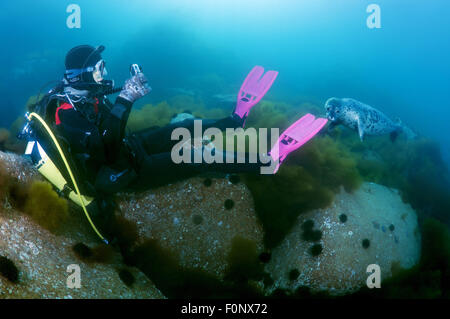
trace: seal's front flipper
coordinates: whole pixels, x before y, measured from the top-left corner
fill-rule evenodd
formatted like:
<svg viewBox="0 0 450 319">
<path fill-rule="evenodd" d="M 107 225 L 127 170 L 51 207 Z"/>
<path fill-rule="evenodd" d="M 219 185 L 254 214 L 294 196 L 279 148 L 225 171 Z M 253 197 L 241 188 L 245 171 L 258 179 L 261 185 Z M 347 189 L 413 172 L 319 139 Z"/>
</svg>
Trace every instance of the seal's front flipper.
<svg viewBox="0 0 450 319">
<path fill-rule="evenodd" d="M 277 164 L 274 173 L 278 171 L 279 167 L 288 154 L 299 148 L 313 137 L 324 127 L 328 120 L 324 118 L 316 118 L 311 114 L 307 114 L 298 120 L 283 132 L 269 153 L 272 158 Z"/>
<path fill-rule="evenodd" d="M 363 142 L 364 136 L 364 126 L 360 118 L 358 117 L 357 123 L 358 127 L 358 131 L 361 142 Z"/>
</svg>

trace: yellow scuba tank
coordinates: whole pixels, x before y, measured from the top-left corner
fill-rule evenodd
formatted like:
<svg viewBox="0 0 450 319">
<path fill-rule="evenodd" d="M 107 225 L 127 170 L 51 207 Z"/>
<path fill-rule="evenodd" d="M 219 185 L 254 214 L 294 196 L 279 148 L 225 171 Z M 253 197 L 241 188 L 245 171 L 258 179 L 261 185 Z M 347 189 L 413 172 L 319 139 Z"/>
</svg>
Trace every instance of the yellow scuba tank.
<svg viewBox="0 0 450 319">
<path fill-rule="evenodd" d="M 29 141 L 25 153 L 25 155 L 37 154 L 39 157 L 38 161 L 34 160 L 36 169 L 63 194 L 77 204 L 77 205 L 82 206 L 82 203 L 77 195 L 74 190 L 69 187 L 67 182 L 57 167 L 47 154 L 38 141 Z M 92 202 L 94 198 L 81 195 L 81 199 L 86 207 Z"/>
<path fill-rule="evenodd" d="M 54 144 L 68 172 L 75 189 L 74 190 L 70 188 L 65 178 L 38 141 L 33 139 L 29 140 L 25 151 L 25 155 L 30 157 L 34 165 L 42 175 L 56 187 L 59 191 L 78 205 L 82 207 L 86 217 L 92 228 L 102 241 L 108 244 L 107 240 L 99 231 L 94 224 L 87 210 L 87 206 L 91 204 L 95 205 L 94 198 L 82 195 L 80 192 L 78 185 L 66 158 L 66 157 L 58 141 L 48 125 L 38 113 L 26 113 L 26 117 L 30 122 L 34 117 L 42 125 Z"/>
</svg>

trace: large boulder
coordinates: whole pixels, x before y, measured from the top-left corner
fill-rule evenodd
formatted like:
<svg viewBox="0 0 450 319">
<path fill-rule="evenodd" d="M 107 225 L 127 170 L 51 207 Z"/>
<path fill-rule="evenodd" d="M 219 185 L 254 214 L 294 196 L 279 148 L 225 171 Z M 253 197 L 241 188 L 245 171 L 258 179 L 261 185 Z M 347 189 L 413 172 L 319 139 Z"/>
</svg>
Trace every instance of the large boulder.
<svg viewBox="0 0 450 319">
<path fill-rule="evenodd" d="M 85 263 L 76 256 L 72 248 L 80 238 L 57 236 L 42 228 L 33 222 L 30 217 L 13 210 L 2 208 L 0 212 L 0 254 L 2 258 L 1 263 L 5 264 L 6 259 L 10 261 L 19 272 L 18 281 L 8 276 L 12 271 L 5 271 L 6 265 L 0 265 L 0 292 L 0 298 L 165 298 L 144 274 L 135 268 L 124 267 L 119 258 L 112 257 L 112 262 L 107 264 L 95 263 Z M 81 272 L 81 288 L 68 288 L 67 283 L 68 276 L 67 267 L 73 264 L 79 265 Z M 123 268 L 127 268 L 126 275 L 131 274 L 135 280 L 130 288 L 120 277 L 119 271 Z M 99 243 L 83 241 L 90 246 L 94 246 Z"/>
<path fill-rule="evenodd" d="M 274 280 L 274 284 L 267 288 L 267 293 L 271 293 L 278 287 L 294 293 L 299 287 L 308 287 L 312 293 L 325 291 L 332 295 L 340 295 L 354 292 L 364 286 L 370 273 L 366 273 L 368 265 L 375 264 L 380 266 L 382 280 L 392 277 L 394 271 L 401 268 L 406 269 L 413 267 L 419 260 L 420 256 L 421 239 L 416 214 L 409 204 L 404 204 L 396 190 L 372 183 L 364 183 L 361 188 L 352 194 L 343 191 L 337 195 L 331 207 L 313 211 L 300 215 L 295 225 L 279 247 L 273 250 L 271 259 L 266 268 Z"/>
<path fill-rule="evenodd" d="M 192 269 L 199 269 L 222 280 L 230 264 L 229 256 L 233 245 L 234 239 L 238 238 L 253 242 L 258 252 L 263 252 L 263 230 L 256 216 L 252 197 L 247 187 L 242 183 L 232 183 L 226 178 L 205 178 L 197 177 L 138 194 L 124 194 L 120 204 L 121 209 L 124 213 L 124 217 L 135 222 L 138 226 L 140 241 L 147 239 L 153 239 L 158 241 L 162 247 L 178 257 L 182 266 Z"/>
<path fill-rule="evenodd" d="M 31 161 L 25 158 L 14 153 L 8 152 L 4 152 L 0 151 L 0 162 L 1 168 L 5 170 L 5 173 L 18 181 L 22 183 L 27 183 L 33 180 L 37 179 L 41 179 L 41 176 L 37 170 L 33 168 Z"/>
<path fill-rule="evenodd" d="M 2 188 L 0 199 L 0 298 L 166 298 L 142 272 L 135 268 L 125 266 L 119 253 L 109 248 L 107 260 L 103 263 L 80 259 L 79 255 L 75 254 L 73 247 L 80 242 L 89 247 L 98 247 L 99 243 L 79 209 L 71 205 L 70 214 L 57 233 L 48 231 L 40 226 L 29 216 L 13 208 L 7 195 Z M 6 183 L 28 183 L 41 178 L 38 172 L 31 166 L 29 161 L 15 154 L 0 152 L 0 183 L 3 188 L 7 187 Z M 68 272 L 67 267 L 74 264 L 79 265 L 81 272 L 81 288 L 71 289 L 67 287 Z"/>
</svg>

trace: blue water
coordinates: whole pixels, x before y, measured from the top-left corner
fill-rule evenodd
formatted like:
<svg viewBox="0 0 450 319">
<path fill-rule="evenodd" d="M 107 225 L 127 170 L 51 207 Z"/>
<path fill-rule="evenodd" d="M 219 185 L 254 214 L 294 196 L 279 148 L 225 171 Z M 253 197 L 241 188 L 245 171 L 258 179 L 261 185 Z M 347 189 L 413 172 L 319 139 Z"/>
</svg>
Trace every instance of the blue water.
<svg viewBox="0 0 450 319">
<path fill-rule="evenodd" d="M 329 97 L 352 97 L 378 108 L 393 117 L 399 117 L 408 125 L 422 134 L 439 141 L 446 158 L 450 163 L 450 131 L 448 121 L 450 114 L 450 21 L 446 15 L 450 9 L 450 2 L 443 0 L 340 0 L 179 0 L 125 0 L 20 1 L 2 1 L 0 5 L 0 35 L 2 39 L 0 85 L 2 99 L 0 126 L 8 127 L 14 119 L 24 113 L 26 101 L 48 81 L 61 79 L 64 69 L 64 56 L 69 49 L 79 44 L 106 45 L 104 56 L 110 76 L 120 84 L 127 78 L 129 63 L 137 62 L 142 65 L 154 89 L 151 95 L 139 102 L 137 107 L 149 101 L 157 101 L 164 97 L 162 93 L 168 88 L 189 88 L 202 86 L 207 94 L 234 94 L 248 71 L 256 64 L 279 71 L 280 75 L 266 98 L 290 101 L 302 99 L 321 104 Z M 81 29 L 68 29 L 66 8 L 72 2 L 81 7 Z M 381 7 L 381 29 L 368 29 L 366 8 L 373 2 Z M 195 78 L 207 74 L 216 74 L 225 85 L 207 87 Z"/>
</svg>

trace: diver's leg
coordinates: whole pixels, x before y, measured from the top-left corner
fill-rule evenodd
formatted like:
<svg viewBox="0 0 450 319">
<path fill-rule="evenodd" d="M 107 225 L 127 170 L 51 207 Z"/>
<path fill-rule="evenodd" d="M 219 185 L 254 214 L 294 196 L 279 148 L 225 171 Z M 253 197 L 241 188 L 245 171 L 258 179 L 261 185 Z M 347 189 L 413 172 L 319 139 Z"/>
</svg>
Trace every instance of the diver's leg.
<svg viewBox="0 0 450 319">
<path fill-rule="evenodd" d="M 167 125 L 165 127 L 154 129 L 145 129 L 131 134 L 130 138 L 140 141 L 143 149 L 149 154 L 154 154 L 168 152 L 172 149 L 175 144 L 179 142 L 179 140 L 171 140 L 172 131 L 178 128 L 184 128 L 188 129 L 192 137 L 194 136 L 194 119 L 187 119 L 180 122 Z M 203 130 L 214 127 L 224 131 L 227 128 L 233 128 L 242 127 L 244 121 L 238 117 L 232 115 L 221 119 L 201 119 L 202 127 Z"/>
<path fill-rule="evenodd" d="M 132 188 L 143 189 L 153 186 L 158 186 L 206 172 L 235 173 L 259 173 L 262 167 L 269 167 L 270 163 L 266 163 L 267 157 L 257 158 L 256 162 L 251 163 L 247 154 L 243 155 L 239 155 L 236 153 L 228 153 L 228 156 L 232 158 L 232 163 L 227 163 L 226 158 L 227 154 L 222 152 L 223 161 L 219 162 L 207 163 L 202 160 L 201 163 L 193 163 L 194 152 L 191 152 L 191 162 L 187 163 L 183 162 L 177 164 L 173 161 L 171 152 L 166 152 L 142 157 L 137 170 L 138 177 Z M 245 159 L 243 163 L 238 163 L 238 158 Z"/>
</svg>

